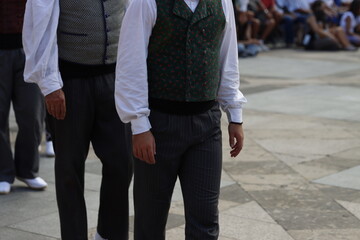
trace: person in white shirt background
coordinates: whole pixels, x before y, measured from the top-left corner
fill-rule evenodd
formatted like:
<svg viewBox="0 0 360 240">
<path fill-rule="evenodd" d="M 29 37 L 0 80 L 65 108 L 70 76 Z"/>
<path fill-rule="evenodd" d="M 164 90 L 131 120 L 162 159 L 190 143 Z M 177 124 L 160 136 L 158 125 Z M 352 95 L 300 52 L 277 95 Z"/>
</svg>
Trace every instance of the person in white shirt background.
<svg viewBox="0 0 360 240">
<path fill-rule="evenodd" d="M 117 110 L 122 121 L 131 123 L 133 136 L 134 168 L 134 195 L 135 215 L 134 240 L 165 240 L 165 227 L 175 181 L 179 176 L 184 200 L 186 225 L 185 230 L 186 239 L 204 239 L 209 240 L 218 239 L 219 232 L 218 213 L 222 154 L 219 104 L 227 114 L 229 122 L 229 133 L 230 155 L 235 158 L 243 148 L 242 105 L 247 101 L 239 90 L 239 79 L 236 32 L 233 9 L 231 0 L 214 1 L 206 0 L 133 0 L 127 9 L 121 30 L 118 53 L 115 96 Z"/>
<path fill-rule="evenodd" d="M 91 142 L 96 154 L 102 163 L 102 179 L 100 193 L 100 201 L 96 239 L 112 239 L 123 240 L 128 239 L 129 213 L 128 202 L 128 189 L 132 176 L 131 134 L 129 125 L 121 122 L 115 109 L 114 94 L 115 69 L 117 48 L 121 22 L 128 1 L 110 0 L 103 1 L 93 0 L 28 0 L 25 13 L 23 38 L 26 61 L 24 75 L 25 81 L 37 83 L 44 95 L 48 114 L 48 123 L 55 150 L 55 178 L 56 194 L 60 218 L 61 236 L 62 240 L 88 240 L 87 214 L 84 196 L 84 181 L 85 163 Z"/>
<path fill-rule="evenodd" d="M 352 44 L 356 46 L 360 46 L 360 32 L 355 32 L 359 30 L 360 26 L 360 1 L 358 0 L 354 0 L 350 5 L 349 11 L 345 12 L 342 16 L 340 21 L 340 25 L 344 30 L 346 34 L 348 39 Z"/>
</svg>

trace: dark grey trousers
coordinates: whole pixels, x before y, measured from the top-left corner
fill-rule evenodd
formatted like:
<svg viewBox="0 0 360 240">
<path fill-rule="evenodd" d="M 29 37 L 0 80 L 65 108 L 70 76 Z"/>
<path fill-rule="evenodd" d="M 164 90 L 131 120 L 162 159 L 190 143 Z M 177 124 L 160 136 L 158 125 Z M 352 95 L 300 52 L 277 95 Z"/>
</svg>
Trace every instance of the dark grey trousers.
<svg viewBox="0 0 360 240">
<path fill-rule="evenodd" d="M 218 213 L 218 201 L 220 186 L 222 163 L 222 148 L 220 123 L 221 113 L 217 105 L 210 110 L 202 114 L 186 116 L 172 115 L 151 111 L 150 120 L 152 126 L 151 130 L 155 138 L 156 144 L 156 165 L 149 165 L 137 159 L 135 160 L 134 171 L 135 234 L 135 240 L 165 240 L 165 228 L 173 190 L 177 177 L 180 179 L 185 208 L 186 227 L 185 232 L 186 240 L 210 240 L 217 239 L 219 234 Z"/>
<path fill-rule="evenodd" d="M 103 237 L 110 240 L 128 240 L 128 189 L 132 176 L 132 162 L 131 133 L 130 126 L 121 122 L 116 112 L 114 98 L 114 73 L 88 78 L 64 79 L 63 90 L 65 94 L 67 111 L 65 120 L 56 120 L 49 116 L 48 121 L 56 152 L 55 162 L 56 192 L 61 226 L 61 235 L 63 240 L 87 240 L 87 217 L 84 196 L 84 174 L 85 162 L 91 142 L 95 152 L 102 163 L 102 178 L 100 194 L 100 204 L 98 216 L 98 232 Z"/>
<path fill-rule="evenodd" d="M 38 147 L 41 141 L 41 137 L 44 119 L 44 107 L 42 95 L 37 85 L 24 82 L 23 75 L 23 71 L 25 60 L 23 49 L 16 49 L 14 50 L 0 50 L 0 181 L 5 181 L 13 183 L 15 176 L 23 178 L 36 178 L 39 168 L 39 156 Z M 11 101 L 13 106 L 18 127 L 18 131 L 16 139 L 14 157 L 12 153 L 9 137 L 9 114 Z"/>
</svg>

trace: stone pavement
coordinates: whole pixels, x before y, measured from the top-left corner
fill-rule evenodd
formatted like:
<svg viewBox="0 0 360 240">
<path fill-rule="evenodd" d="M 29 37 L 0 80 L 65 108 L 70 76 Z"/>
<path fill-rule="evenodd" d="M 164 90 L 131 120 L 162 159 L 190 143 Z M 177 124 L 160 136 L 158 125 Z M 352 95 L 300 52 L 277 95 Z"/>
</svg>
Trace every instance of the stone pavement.
<svg viewBox="0 0 360 240">
<path fill-rule="evenodd" d="M 241 88 L 249 101 L 244 111 L 245 145 L 241 155 L 234 159 L 229 157 L 226 120 L 223 122 L 224 157 L 220 207 L 221 240 L 360 240 L 360 52 L 338 52 L 330 53 L 306 52 L 295 50 L 275 50 L 251 59 L 240 59 L 240 66 L 242 77 Z M 41 176 L 49 182 L 49 188 L 43 192 L 35 192 L 28 190 L 21 182 L 15 182 L 11 194 L 0 197 L 0 240 L 47 240 L 60 238 L 58 218 L 54 191 L 53 158 L 41 157 Z M 89 236 L 95 232 L 101 166 L 95 156 L 91 151 L 86 166 L 86 195 L 89 223 Z M 183 205 L 179 185 L 177 185 L 174 194 L 168 224 L 167 239 L 172 240 L 184 239 Z M 12 139 L 16 133 L 16 125 L 12 115 L 11 123 Z M 131 220 L 134 213 L 131 209 Z"/>
</svg>

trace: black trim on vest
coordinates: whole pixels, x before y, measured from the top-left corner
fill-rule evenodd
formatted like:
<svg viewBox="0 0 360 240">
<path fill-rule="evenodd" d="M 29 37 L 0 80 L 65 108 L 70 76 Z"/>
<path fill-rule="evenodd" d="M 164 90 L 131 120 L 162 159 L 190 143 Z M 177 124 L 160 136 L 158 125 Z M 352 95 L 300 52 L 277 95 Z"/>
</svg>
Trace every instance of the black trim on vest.
<svg viewBox="0 0 360 240">
<path fill-rule="evenodd" d="M 103 13 L 102 15 L 103 17 L 104 28 L 105 34 L 105 42 L 104 46 L 103 63 L 105 64 L 107 59 L 107 55 L 108 39 L 108 33 L 109 31 L 107 25 L 107 20 L 108 16 L 105 11 L 105 7 L 103 1 L 101 1 L 101 5 Z"/>
<path fill-rule="evenodd" d="M 84 78 L 91 77 L 108 74 L 113 73 L 115 73 L 116 63 L 110 64 L 104 65 L 106 64 L 100 65 L 87 65 L 75 63 L 59 59 L 59 68 L 61 75 L 63 79 L 76 78 Z"/>
<path fill-rule="evenodd" d="M 215 105 L 216 101 L 217 100 L 213 100 L 202 102 L 182 102 L 166 100 L 153 98 L 149 98 L 149 107 L 151 110 L 155 110 L 163 113 L 179 115 L 190 115 L 199 114 L 205 112 L 210 109 Z"/>
<path fill-rule="evenodd" d="M 16 33 L 18 34 L 0 34 L 0 49 L 18 49 L 22 48 L 22 34 L 20 33 Z"/>
</svg>

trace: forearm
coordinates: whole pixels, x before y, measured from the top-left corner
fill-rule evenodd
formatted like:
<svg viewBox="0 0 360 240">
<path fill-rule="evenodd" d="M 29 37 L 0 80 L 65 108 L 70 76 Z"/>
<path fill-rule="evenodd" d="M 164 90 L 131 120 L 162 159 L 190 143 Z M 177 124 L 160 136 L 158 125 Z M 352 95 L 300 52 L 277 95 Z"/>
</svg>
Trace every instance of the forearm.
<svg viewBox="0 0 360 240">
<path fill-rule="evenodd" d="M 148 117 L 150 113 L 148 102 L 147 61 L 147 50 L 150 36 L 156 20 L 156 5 L 154 0 L 143 1 L 139 0 L 132 0 L 123 19 L 119 42 L 117 64 L 116 68 L 115 99 L 116 107 L 121 120 L 124 122 L 131 122 L 133 134 L 139 134 L 148 131 L 151 127 Z"/>
<path fill-rule="evenodd" d="M 24 18 L 23 37 L 23 45 L 26 58 L 24 73 L 24 81 L 38 84 L 44 96 L 47 95 L 61 88 L 63 84 L 58 69 L 58 58 L 57 39 L 56 35 L 59 15 L 59 6 L 57 0 L 27 0 L 26 9 Z"/>
</svg>

